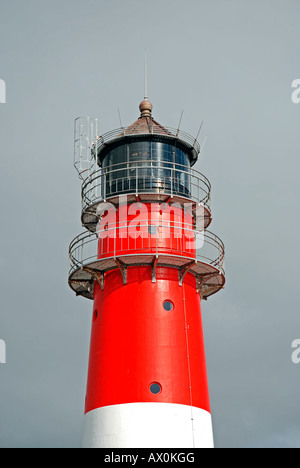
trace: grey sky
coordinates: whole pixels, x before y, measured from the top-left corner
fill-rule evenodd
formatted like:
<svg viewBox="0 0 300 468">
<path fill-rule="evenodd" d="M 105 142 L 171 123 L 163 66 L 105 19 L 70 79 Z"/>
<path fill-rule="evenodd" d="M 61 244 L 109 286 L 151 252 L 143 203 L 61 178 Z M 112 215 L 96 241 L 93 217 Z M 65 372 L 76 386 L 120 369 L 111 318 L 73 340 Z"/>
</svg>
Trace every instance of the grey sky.
<svg viewBox="0 0 300 468">
<path fill-rule="evenodd" d="M 80 183 L 73 166 L 73 125 L 75 117 L 88 115 L 98 117 L 101 133 L 119 127 L 118 106 L 124 124 L 131 124 L 138 116 L 138 106 L 143 97 L 143 61 L 145 47 L 148 54 L 148 95 L 153 104 L 153 117 L 166 126 L 176 127 L 183 109 L 182 129 L 195 136 L 203 119 L 202 139 L 208 135 L 204 152 L 196 166 L 212 183 L 213 232 L 223 239 L 226 249 L 227 289 L 202 304 L 207 362 L 216 447 L 300 447 L 300 412 L 299 401 L 300 367 L 291 362 L 291 342 L 300 337 L 299 290 L 299 136 L 300 106 L 291 102 L 291 82 L 300 76 L 300 3 L 296 0 L 189 0 L 185 1 L 104 0 L 0 0 L 0 78 L 6 81 L 8 103 L 0 104 L 1 280 L 0 339 L 5 340 L 7 348 L 7 364 L 0 364 L 0 447 L 77 447 L 81 445 L 82 425 L 89 346 L 92 302 L 74 296 L 67 284 L 69 242 L 83 230 L 80 224 Z"/>
</svg>

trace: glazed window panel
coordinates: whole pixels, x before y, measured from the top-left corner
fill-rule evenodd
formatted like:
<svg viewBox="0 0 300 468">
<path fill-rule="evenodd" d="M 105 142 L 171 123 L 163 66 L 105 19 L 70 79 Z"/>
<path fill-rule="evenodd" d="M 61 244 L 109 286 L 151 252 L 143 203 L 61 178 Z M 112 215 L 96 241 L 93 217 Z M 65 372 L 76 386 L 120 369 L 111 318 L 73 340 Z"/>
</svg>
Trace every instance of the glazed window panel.
<svg viewBox="0 0 300 468">
<path fill-rule="evenodd" d="M 186 153 L 173 145 L 157 141 L 135 141 L 115 148 L 108 153 L 104 159 L 102 165 L 105 176 L 105 196 L 136 191 L 164 192 L 185 195 L 189 195 L 190 189 L 190 177 L 188 172 L 190 166 L 189 159 Z"/>
</svg>

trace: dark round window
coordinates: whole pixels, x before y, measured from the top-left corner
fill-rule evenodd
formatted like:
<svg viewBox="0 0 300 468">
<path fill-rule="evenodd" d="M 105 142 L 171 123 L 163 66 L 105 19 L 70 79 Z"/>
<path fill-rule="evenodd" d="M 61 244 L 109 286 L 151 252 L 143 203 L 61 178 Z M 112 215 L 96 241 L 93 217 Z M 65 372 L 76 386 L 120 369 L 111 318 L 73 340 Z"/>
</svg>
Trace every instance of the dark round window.
<svg viewBox="0 0 300 468">
<path fill-rule="evenodd" d="M 157 234 L 157 226 L 153 225 L 149 225 L 148 230 L 149 234 L 154 236 L 155 235 Z"/>
<path fill-rule="evenodd" d="M 93 321 L 95 322 L 96 321 L 98 316 L 98 313 L 97 308 L 94 312 L 93 317 Z"/>
<path fill-rule="evenodd" d="M 161 385 L 158 383 L 155 382 L 150 385 L 150 390 L 152 394 L 156 395 L 160 393 L 162 389 Z"/>
<path fill-rule="evenodd" d="M 163 304 L 164 309 L 167 311 L 172 311 L 174 307 L 173 303 L 170 301 L 165 301 Z"/>
</svg>

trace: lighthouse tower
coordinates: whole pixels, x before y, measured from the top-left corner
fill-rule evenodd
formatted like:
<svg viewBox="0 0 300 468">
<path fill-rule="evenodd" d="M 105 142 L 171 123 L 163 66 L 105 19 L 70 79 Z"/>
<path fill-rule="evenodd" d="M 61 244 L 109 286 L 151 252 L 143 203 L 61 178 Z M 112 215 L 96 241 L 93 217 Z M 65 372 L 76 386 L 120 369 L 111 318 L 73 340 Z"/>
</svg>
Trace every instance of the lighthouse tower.
<svg viewBox="0 0 300 468">
<path fill-rule="evenodd" d="M 182 448 L 213 447 L 213 438 L 200 303 L 225 286 L 223 241 L 206 229 L 211 222 L 210 199 L 210 183 L 206 177 L 193 168 L 201 149 L 197 140 L 178 129 L 171 129 L 158 123 L 152 116 L 152 105 L 147 98 L 140 103 L 140 116 L 132 125 L 98 136 L 97 121 L 88 117 L 75 120 L 75 166 L 82 181 L 82 223 L 86 230 L 72 241 L 69 252 L 70 262 L 69 284 L 76 294 L 93 300 L 93 309 L 86 398 L 83 447 L 122 448 Z"/>
</svg>

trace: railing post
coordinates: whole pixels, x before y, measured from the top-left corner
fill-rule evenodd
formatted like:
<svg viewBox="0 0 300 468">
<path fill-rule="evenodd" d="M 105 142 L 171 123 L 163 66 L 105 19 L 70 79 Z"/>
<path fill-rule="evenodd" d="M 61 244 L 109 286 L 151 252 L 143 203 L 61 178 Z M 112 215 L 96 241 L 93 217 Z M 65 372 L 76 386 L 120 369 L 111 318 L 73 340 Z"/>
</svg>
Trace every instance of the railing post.
<svg viewBox="0 0 300 468">
<path fill-rule="evenodd" d="M 98 200 L 101 199 L 101 195 L 103 190 L 103 171 L 101 168 L 100 172 L 100 176 L 99 191 L 99 195 L 98 193 L 97 198 Z"/>
<path fill-rule="evenodd" d="M 81 244 L 81 250 L 80 263 L 83 264 L 83 252 L 84 240 L 82 237 Z"/>
<path fill-rule="evenodd" d="M 114 258 L 116 258 L 116 233 L 115 231 L 114 240 Z"/>
</svg>

